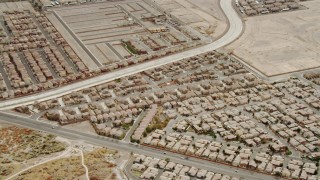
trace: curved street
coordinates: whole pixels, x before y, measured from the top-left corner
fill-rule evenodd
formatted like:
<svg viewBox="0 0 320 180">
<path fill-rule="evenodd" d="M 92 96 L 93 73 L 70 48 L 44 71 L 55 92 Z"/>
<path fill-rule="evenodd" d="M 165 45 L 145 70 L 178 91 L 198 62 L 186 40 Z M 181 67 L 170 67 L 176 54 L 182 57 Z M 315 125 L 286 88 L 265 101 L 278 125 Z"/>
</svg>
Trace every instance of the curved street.
<svg viewBox="0 0 320 180">
<path fill-rule="evenodd" d="M 210 44 L 186 51 L 168 56 L 159 59 L 144 63 L 136 65 L 92 78 L 78 82 L 58 88 L 32 95 L 13 99 L 0 102 L 0 109 L 10 109 L 21 105 L 25 105 L 33 103 L 35 101 L 42 101 L 62 96 L 69 93 L 73 91 L 77 91 L 85 88 L 97 85 L 114 80 L 115 79 L 134 74 L 140 72 L 163 65 L 177 61 L 210 51 L 212 51 L 222 47 L 232 42 L 238 38 L 241 34 L 243 29 L 243 23 L 236 11 L 233 9 L 232 0 L 221 0 L 220 3 L 221 8 L 225 14 L 229 22 L 229 28 L 227 32 L 219 39 Z"/>
</svg>

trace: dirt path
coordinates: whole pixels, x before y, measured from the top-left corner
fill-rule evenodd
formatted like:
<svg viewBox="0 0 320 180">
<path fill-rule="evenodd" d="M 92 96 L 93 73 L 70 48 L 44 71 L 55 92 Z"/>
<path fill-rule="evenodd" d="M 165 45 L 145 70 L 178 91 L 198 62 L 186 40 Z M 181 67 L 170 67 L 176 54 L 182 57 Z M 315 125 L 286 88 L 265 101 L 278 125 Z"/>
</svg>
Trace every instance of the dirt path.
<svg viewBox="0 0 320 180">
<path fill-rule="evenodd" d="M 13 179 L 13 178 L 26 171 L 35 167 L 46 163 L 60 158 L 64 156 L 69 153 L 70 153 L 70 152 L 72 148 L 70 147 L 68 147 L 68 149 L 60 155 L 49 159 L 41 162 L 39 163 L 24 169 L 14 174 L 7 178 L 5 179 L 8 180 Z"/>
<path fill-rule="evenodd" d="M 86 165 L 85 166 L 83 151 L 79 149 L 79 150 L 81 154 L 81 159 L 82 165 L 85 169 L 86 173 L 86 176 L 87 180 L 90 180 L 89 175 L 88 169 Z"/>
</svg>

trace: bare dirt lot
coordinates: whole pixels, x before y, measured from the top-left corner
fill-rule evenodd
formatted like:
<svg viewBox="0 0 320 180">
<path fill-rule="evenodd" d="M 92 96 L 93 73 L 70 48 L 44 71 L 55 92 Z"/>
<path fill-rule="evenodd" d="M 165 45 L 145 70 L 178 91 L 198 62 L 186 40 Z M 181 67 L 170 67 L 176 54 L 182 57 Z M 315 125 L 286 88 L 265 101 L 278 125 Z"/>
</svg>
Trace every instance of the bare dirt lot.
<svg viewBox="0 0 320 180">
<path fill-rule="evenodd" d="M 38 132 L 23 128 L 18 128 L 8 124 L 4 123 L 0 123 L 0 179 L 4 179 L 9 176 L 22 170 L 32 165 L 34 162 L 44 158 L 51 158 L 51 155 L 55 156 L 61 152 L 65 149 L 65 144 L 61 142 L 56 140 L 55 136 L 50 135 Z"/>
<path fill-rule="evenodd" d="M 0 144 L 1 154 L 0 160 L 5 161 L 14 161 L 21 162 L 33 158 L 43 155 L 57 152 L 65 150 L 64 144 L 55 140 L 55 136 L 51 135 L 44 134 L 27 129 L 23 128 L 19 128 L 12 126 L 9 127 L 1 128 L 0 131 L 1 140 L 2 140 Z"/>
<path fill-rule="evenodd" d="M 82 165 L 81 160 L 81 156 L 79 156 L 79 150 L 75 150 L 70 156 L 62 158 L 42 164 L 24 172 L 15 179 L 24 179 L 28 180 L 41 179 L 85 179 L 85 170 Z M 114 151 L 103 148 L 100 148 L 84 154 L 84 164 L 88 167 L 89 175 L 90 179 L 108 179 L 113 180 L 118 179 L 116 175 L 113 171 L 116 165 L 108 161 L 108 157 L 109 157 L 116 153 Z"/>
<path fill-rule="evenodd" d="M 93 179 L 117 179 L 117 175 L 118 171 L 115 170 L 116 164 L 119 160 L 120 155 L 119 151 L 89 145 L 80 141 L 72 141 L 59 137 L 44 133 L 23 128 L 19 128 L 6 123 L 0 123 L 0 179 L 45 179 L 85 179 L 85 170 L 82 164 L 82 151 L 85 165 L 88 169 L 89 176 Z M 79 127 L 82 125 L 80 122 Z"/>
<path fill-rule="evenodd" d="M 81 122 L 75 124 L 71 124 L 64 126 L 64 127 L 68 129 L 77 130 L 82 129 L 84 133 L 85 132 L 89 134 L 93 134 L 95 135 L 96 133 L 94 129 L 90 123 L 91 122 L 85 121 Z"/>
<path fill-rule="evenodd" d="M 85 171 L 81 164 L 81 158 L 78 156 L 71 156 L 67 158 L 63 158 L 53 161 L 49 162 L 26 171 L 19 176 L 13 179 L 26 179 L 30 180 L 39 178 L 40 179 L 76 179 L 84 175 Z M 84 179 L 86 178 L 81 178 Z"/>
<path fill-rule="evenodd" d="M 285 13 L 262 16 L 246 19 L 246 28 L 242 37 L 231 45 L 226 48 L 232 50 L 235 55 L 267 76 L 272 76 L 319 67 L 320 65 L 320 30 L 319 18 L 320 14 L 320 5 L 319 1 L 308 1 L 300 3 L 309 9 Z"/>
</svg>

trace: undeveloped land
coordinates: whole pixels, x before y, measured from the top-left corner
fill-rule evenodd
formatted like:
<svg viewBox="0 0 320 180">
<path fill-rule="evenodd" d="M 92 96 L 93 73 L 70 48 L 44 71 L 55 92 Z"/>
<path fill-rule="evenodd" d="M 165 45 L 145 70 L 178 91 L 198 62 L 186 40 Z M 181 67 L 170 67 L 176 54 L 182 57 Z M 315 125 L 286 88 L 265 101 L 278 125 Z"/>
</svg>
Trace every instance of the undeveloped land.
<svg viewBox="0 0 320 180">
<path fill-rule="evenodd" d="M 319 31 L 320 25 L 318 22 L 320 14 L 320 5 L 318 1 L 308 1 L 300 3 L 309 9 L 281 14 L 276 14 L 251 18 L 246 19 L 246 30 L 241 38 L 227 48 L 234 51 L 233 53 L 251 66 L 252 66 L 267 76 L 273 76 L 319 67 L 320 65 L 319 55 L 320 49 L 320 35 Z"/>
<path fill-rule="evenodd" d="M 65 149 L 64 144 L 55 140 L 55 136 L 40 133 L 27 129 L 23 128 L 11 127 L 3 128 L 0 131 L 1 142 L 0 143 L 0 150 L 1 154 L 0 159 L 2 161 L 7 161 L 9 162 L 13 161 L 22 162 L 22 161 L 37 157 L 41 155 L 48 154 L 61 151 Z"/>
<path fill-rule="evenodd" d="M 65 126 L 65 128 L 74 130 L 78 130 L 81 129 L 90 134 L 96 134 L 94 129 L 90 124 L 88 121 L 82 121 L 84 122 L 80 122 L 76 124 L 70 124 Z"/>
<path fill-rule="evenodd" d="M 37 178 L 42 179 L 78 179 L 78 177 L 83 175 L 85 174 L 85 170 L 81 164 L 81 158 L 78 156 L 71 156 L 71 157 L 59 159 L 54 161 L 50 162 L 44 164 L 31 169 L 23 173 L 16 178 L 14 179 L 21 179 L 32 180 Z"/>
<path fill-rule="evenodd" d="M 55 140 L 55 136 L 45 134 L 30 130 L 29 129 L 13 127 L 12 125 L 4 124 L 0 124 L 0 179 L 2 179 L 17 172 L 26 166 L 29 166 L 32 161 L 27 160 L 34 160 L 38 158 L 42 158 L 51 154 L 65 150 L 65 145 L 60 142 Z"/>
<path fill-rule="evenodd" d="M 113 169 L 117 166 L 113 163 L 111 163 L 107 160 L 110 155 L 114 155 L 117 154 L 116 151 L 103 148 L 101 148 L 93 151 L 89 153 L 84 154 L 85 159 L 85 163 L 88 168 L 89 174 L 90 179 L 108 179 L 113 180 L 117 179 L 117 177 L 115 173 L 113 173 Z"/>
<path fill-rule="evenodd" d="M 39 179 L 84 179 L 85 171 L 82 165 L 81 160 L 81 156 L 78 155 L 78 151 L 74 151 L 75 155 L 74 155 L 49 162 L 46 163 L 33 168 L 23 173 L 15 179 L 24 179 L 28 180 Z M 85 158 L 84 163 L 88 167 L 90 179 L 97 179 L 95 180 L 104 179 L 117 179 L 115 173 L 113 173 L 113 169 L 116 165 L 107 161 L 109 155 L 116 153 L 114 151 L 108 150 L 104 148 L 99 148 L 101 149 L 96 149 L 91 152 L 83 154 Z"/>
</svg>

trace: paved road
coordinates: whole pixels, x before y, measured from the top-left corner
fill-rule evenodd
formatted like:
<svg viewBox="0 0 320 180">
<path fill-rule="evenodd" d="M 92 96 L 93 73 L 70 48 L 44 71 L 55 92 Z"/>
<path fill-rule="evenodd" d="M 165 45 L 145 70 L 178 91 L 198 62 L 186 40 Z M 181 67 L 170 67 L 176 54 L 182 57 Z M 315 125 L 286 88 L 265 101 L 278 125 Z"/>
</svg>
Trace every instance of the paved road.
<svg viewBox="0 0 320 180">
<path fill-rule="evenodd" d="M 0 109 L 7 109 L 15 107 L 24 104 L 29 104 L 35 101 L 42 101 L 61 96 L 71 92 L 96 85 L 106 82 L 111 81 L 115 79 L 133 74 L 166 64 L 197 55 L 203 53 L 210 51 L 215 50 L 228 44 L 234 41 L 241 34 L 243 27 L 242 21 L 236 12 L 233 8 L 232 4 L 232 0 L 221 0 L 220 4 L 222 9 L 225 13 L 228 19 L 230 24 L 229 29 L 225 35 L 216 41 L 210 44 L 193 49 L 169 56 L 161 58 L 156 60 L 133 66 L 106 74 L 93 78 L 61 87 L 61 88 L 51 90 L 34 95 L 18 98 L 11 100 L 4 101 L 0 103 Z"/>
<path fill-rule="evenodd" d="M 93 61 L 98 67 L 101 67 L 102 65 L 99 61 L 84 44 L 75 34 L 69 27 L 66 22 L 64 22 L 60 16 L 54 11 L 51 13 L 53 13 L 55 17 L 59 20 L 62 25 L 77 42 L 82 48 L 90 57 Z"/>
<path fill-rule="evenodd" d="M 13 113 L 4 112 L 0 112 L 0 121 L 7 122 L 15 124 L 37 130 L 43 131 L 60 136 L 66 138 L 76 140 L 80 140 L 86 143 L 119 150 L 131 152 L 139 154 L 143 154 L 149 156 L 164 159 L 169 157 L 171 161 L 185 165 L 191 165 L 200 168 L 209 170 L 215 172 L 240 177 L 247 179 L 264 180 L 272 180 L 276 177 L 258 173 L 254 173 L 250 171 L 211 162 L 195 158 L 183 159 L 180 157 L 184 155 L 168 152 L 164 155 L 162 150 L 151 148 L 133 144 L 109 138 L 96 135 L 87 134 L 82 132 L 72 130 L 57 126 L 53 130 L 51 125 L 33 120 L 28 117 L 20 115 Z M 238 172 L 234 172 L 236 168 Z"/>
<path fill-rule="evenodd" d="M 12 90 L 11 83 L 9 79 L 3 66 L 1 62 L 0 64 L 0 73 L 2 76 L 7 88 L 7 90 Z"/>
<path fill-rule="evenodd" d="M 123 141 L 128 142 L 130 142 L 132 134 L 133 134 L 139 125 L 141 120 L 144 118 L 147 113 L 147 111 L 142 111 L 140 114 L 135 120 L 133 124 L 130 128 L 128 132 L 126 134 L 125 139 L 124 137 Z"/>
</svg>

